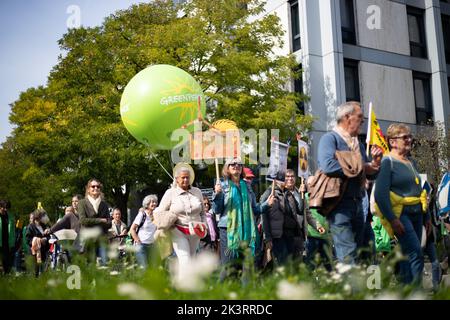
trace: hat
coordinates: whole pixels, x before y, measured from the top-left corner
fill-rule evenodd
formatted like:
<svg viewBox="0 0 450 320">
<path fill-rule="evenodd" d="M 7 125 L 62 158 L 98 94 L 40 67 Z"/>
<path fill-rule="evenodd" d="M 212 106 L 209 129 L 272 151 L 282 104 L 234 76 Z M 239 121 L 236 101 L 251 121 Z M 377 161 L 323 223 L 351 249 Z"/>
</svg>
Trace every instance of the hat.
<svg viewBox="0 0 450 320">
<path fill-rule="evenodd" d="M 244 174 L 246 178 L 255 178 L 255 176 L 250 168 L 244 167 L 243 170 Z"/>
</svg>

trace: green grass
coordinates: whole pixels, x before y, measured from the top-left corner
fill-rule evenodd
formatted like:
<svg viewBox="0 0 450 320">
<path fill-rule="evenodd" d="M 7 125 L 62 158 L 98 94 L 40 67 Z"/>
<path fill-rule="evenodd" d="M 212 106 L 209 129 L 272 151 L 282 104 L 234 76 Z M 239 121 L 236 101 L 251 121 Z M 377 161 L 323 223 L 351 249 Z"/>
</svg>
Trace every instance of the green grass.
<svg viewBox="0 0 450 320">
<path fill-rule="evenodd" d="M 73 274 L 51 270 L 42 274 L 37 278 L 30 273 L 14 274 L 0 277 L 0 299 L 79 299 L 83 300 L 114 299 L 167 299 L 178 300 L 182 299 L 233 300 L 271 300 L 283 298 L 330 299 L 357 299 L 391 298 L 402 299 L 414 298 L 427 299 L 450 299 L 450 288 L 443 288 L 435 294 L 425 291 L 399 285 L 393 276 L 392 267 L 387 261 L 380 265 L 381 274 L 380 289 L 367 289 L 367 282 L 369 275 L 365 266 L 354 268 L 343 273 L 335 272 L 329 274 L 323 268 L 319 268 L 313 272 L 309 272 L 303 264 L 289 264 L 264 273 L 250 272 L 248 284 L 242 285 L 240 277 L 230 278 L 219 284 L 218 278 L 219 272 L 215 271 L 205 277 L 203 289 L 197 292 L 188 292 L 179 290 L 171 284 L 171 276 L 167 268 L 162 266 L 150 268 L 146 271 L 121 265 L 119 274 L 110 273 L 118 267 L 110 265 L 105 269 L 99 269 L 93 265 L 88 265 L 80 259 L 73 262 L 80 267 L 81 274 L 80 289 L 69 289 L 67 283 Z"/>
</svg>

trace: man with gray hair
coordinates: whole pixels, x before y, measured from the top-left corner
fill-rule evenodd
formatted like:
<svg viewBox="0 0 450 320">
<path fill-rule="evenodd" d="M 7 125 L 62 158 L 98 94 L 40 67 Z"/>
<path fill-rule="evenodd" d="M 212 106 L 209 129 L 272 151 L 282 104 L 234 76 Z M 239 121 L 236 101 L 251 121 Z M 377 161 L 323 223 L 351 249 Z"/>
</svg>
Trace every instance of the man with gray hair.
<svg viewBox="0 0 450 320">
<path fill-rule="evenodd" d="M 323 136 L 320 140 L 318 150 L 318 161 L 319 169 L 328 176 L 344 178 L 346 186 L 341 195 L 337 204 L 327 217 L 330 223 L 330 228 L 338 260 L 343 263 L 354 264 L 357 258 L 357 249 L 361 248 L 364 226 L 364 217 L 362 205 L 362 199 L 364 195 L 364 186 L 362 182 L 365 176 L 372 179 L 377 174 L 381 164 L 382 150 L 374 145 L 371 150 L 372 162 L 368 161 L 364 145 L 357 140 L 363 121 L 363 113 L 359 102 L 351 101 L 343 104 L 337 108 L 336 119 L 337 123 L 334 129 Z M 356 176 L 349 175 L 338 159 L 342 157 L 359 157 L 358 152 L 361 156 L 362 162 Z"/>
</svg>

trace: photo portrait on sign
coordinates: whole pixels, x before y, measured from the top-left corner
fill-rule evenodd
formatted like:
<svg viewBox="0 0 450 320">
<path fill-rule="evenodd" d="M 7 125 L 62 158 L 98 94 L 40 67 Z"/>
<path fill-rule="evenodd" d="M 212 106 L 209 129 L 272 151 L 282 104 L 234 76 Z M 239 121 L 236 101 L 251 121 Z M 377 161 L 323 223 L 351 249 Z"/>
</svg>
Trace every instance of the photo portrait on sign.
<svg viewBox="0 0 450 320">
<path fill-rule="evenodd" d="M 266 179 L 269 181 L 275 180 L 284 182 L 285 178 L 285 174 L 287 169 L 287 160 L 289 145 L 282 143 L 278 141 L 272 140 L 271 142 L 271 146 L 270 161 Z"/>
<path fill-rule="evenodd" d="M 303 140 L 298 140 L 298 176 L 307 179 L 309 175 L 309 169 L 308 156 L 309 148 L 306 142 L 302 141 Z"/>
</svg>

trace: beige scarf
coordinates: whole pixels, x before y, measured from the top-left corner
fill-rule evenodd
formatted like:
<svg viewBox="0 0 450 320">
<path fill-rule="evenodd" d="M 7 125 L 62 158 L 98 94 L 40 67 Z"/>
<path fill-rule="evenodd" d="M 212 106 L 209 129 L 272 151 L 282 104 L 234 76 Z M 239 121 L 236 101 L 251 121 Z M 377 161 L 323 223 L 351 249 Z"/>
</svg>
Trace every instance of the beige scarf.
<svg viewBox="0 0 450 320">
<path fill-rule="evenodd" d="M 87 196 L 89 201 L 92 205 L 95 211 L 95 213 L 98 213 L 98 209 L 101 201 L 101 197 L 100 196 L 95 199 L 89 195 Z"/>
<path fill-rule="evenodd" d="M 350 134 L 343 129 L 337 125 L 336 125 L 334 129 L 333 130 L 341 136 L 348 146 L 351 151 L 355 151 L 358 150 L 359 152 L 359 142 L 357 137 L 354 137 L 350 136 Z"/>
</svg>

